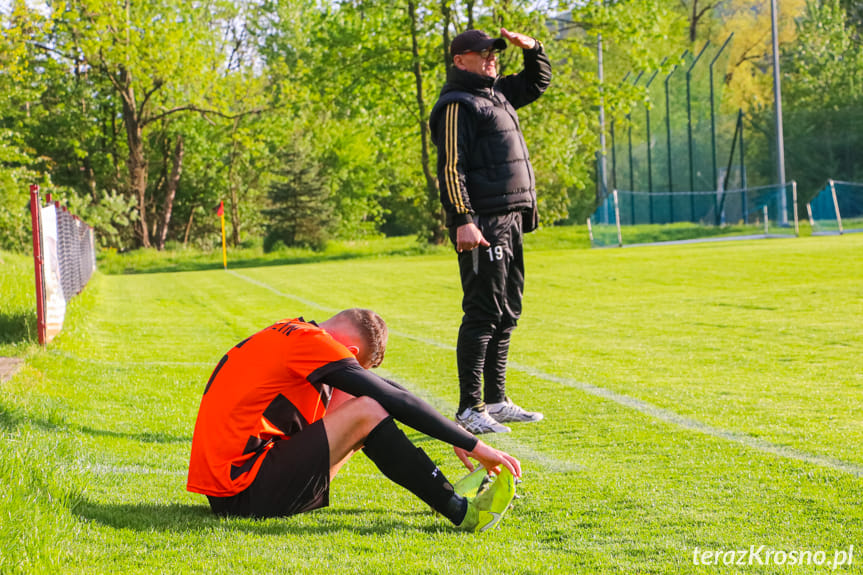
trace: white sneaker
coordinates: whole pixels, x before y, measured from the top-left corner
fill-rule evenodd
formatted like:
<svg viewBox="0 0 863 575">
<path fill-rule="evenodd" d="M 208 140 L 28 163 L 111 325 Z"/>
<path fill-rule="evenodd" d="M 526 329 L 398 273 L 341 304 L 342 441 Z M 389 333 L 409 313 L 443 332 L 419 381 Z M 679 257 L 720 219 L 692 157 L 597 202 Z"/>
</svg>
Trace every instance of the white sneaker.
<svg viewBox="0 0 863 575">
<path fill-rule="evenodd" d="M 455 416 L 456 423 L 470 433 L 477 435 L 487 433 L 505 433 L 510 432 L 510 428 L 502 425 L 490 417 L 486 410 L 478 410 L 471 408 L 467 408 Z"/>
<path fill-rule="evenodd" d="M 486 404 L 486 408 L 489 416 L 499 423 L 518 422 L 535 422 L 543 419 L 543 414 L 538 412 L 529 412 L 516 405 L 507 397 L 506 402 Z"/>
</svg>

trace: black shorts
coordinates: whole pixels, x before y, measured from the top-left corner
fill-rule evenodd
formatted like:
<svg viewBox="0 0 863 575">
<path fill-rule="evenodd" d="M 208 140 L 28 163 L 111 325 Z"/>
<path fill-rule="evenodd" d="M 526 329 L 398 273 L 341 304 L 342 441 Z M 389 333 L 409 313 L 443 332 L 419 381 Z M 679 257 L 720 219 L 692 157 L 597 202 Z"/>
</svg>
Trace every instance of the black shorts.
<svg viewBox="0 0 863 575">
<path fill-rule="evenodd" d="M 264 460 L 254 481 L 248 488 L 236 495 L 227 497 L 208 496 L 212 511 L 219 515 L 263 518 L 288 516 L 327 506 L 329 502 L 329 446 L 323 421 L 319 420 L 287 440 L 278 440 L 265 456 Z"/>
</svg>

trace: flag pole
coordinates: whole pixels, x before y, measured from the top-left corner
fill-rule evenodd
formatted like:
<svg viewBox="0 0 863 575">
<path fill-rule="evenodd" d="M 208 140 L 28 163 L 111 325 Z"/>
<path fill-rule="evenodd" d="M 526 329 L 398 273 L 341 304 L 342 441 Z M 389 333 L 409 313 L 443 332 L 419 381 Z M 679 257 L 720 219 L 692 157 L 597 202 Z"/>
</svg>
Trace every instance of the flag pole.
<svg viewBox="0 0 863 575">
<path fill-rule="evenodd" d="M 224 207 L 222 201 L 220 204 L 218 211 L 218 215 L 220 216 L 221 222 L 222 251 L 223 257 L 223 265 L 224 269 L 227 269 L 226 245 L 225 232 Z"/>
</svg>

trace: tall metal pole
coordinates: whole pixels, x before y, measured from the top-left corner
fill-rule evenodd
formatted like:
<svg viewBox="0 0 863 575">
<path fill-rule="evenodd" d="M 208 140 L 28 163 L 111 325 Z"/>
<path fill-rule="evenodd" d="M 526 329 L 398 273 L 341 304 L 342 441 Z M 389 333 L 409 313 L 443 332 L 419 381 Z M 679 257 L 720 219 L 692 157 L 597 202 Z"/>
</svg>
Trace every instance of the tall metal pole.
<svg viewBox="0 0 863 575">
<path fill-rule="evenodd" d="M 611 175 L 614 188 L 617 188 L 617 173 L 616 150 L 615 125 L 614 118 L 610 123 L 611 149 Z"/>
<path fill-rule="evenodd" d="M 598 70 L 599 92 L 600 104 L 599 108 L 600 138 L 600 144 L 601 152 L 599 166 L 600 169 L 601 195 L 600 201 L 607 196 L 608 184 L 606 156 L 605 116 L 603 86 L 604 81 L 603 60 L 602 34 L 600 33 L 597 38 L 597 50 Z"/>
<path fill-rule="evenodd" d="M 744 131 L 743 133 L 743 112 L 741 107 L 738 112 L 739 139 L 740 151 L 740 163 L 741 185 L 743 195 L 742 199 L 744 208 L 743 209 L 743 217 L 744 221 L 748 221 L 748 216 L 747 183 L 745 160 Z"/>
<path fill-rule="evenodd" d="M 744 133 L 743 128 L 743 112 L 741 107 L 738 114 L 738 121 L 740 124 L 740 163 L 741 183 L 741 187 L 745 190 L 747 187 L 747 177 L 745 161 Z"/>
<path fill-rule="evenodd" d="M 649 223 L 654 224 L 653 207 L 653 196 L 652 164 L 651 141 L 650 108 L 650 95 L 649 90 L 652 83 L 660 71 L 656 70 L 647 82 L 646 87 L 647 101 L 645 105 L 646 123 L 646 147 L 647 159 L 648 181 Z M 660 64 L 660 67 L 664 65 L 668 58 L 664 58 Z"/>
<path fill-rule="evenodd" d="M 779 52 L 778 45 L 777 0 L 771 0 L 772 35 L 773 63 L 773 71 L 776 125 L 777 165 L 777 173 L 779 184 L 784 186 L 785 182 L 784 147 L 781 92 Z"/>
<path fill-rule="evenodd" d="M 690 221 L 695 221 L 695 204 L 694 200 L 695 182 L 694 149 L 694 143 L 692 130 L 691 97 L 691 74 L 703 54 L 710 43 L 708 40 L 700 51 L 687 71 L 686 77 L 687 93 L 688 142 L 689 148 L 690 210 Z"/>
<path fill-rule="evenodd" d="M 618 189 L 617 174 L 616 149 L 615 126 L 615 119 L 613 117 L 610 123 L 610 127 L 612 162 L 612 172 L 611 174 L 613 182 L 613 188 Z M 627 80 L 631 72 L 627 72 L 626 74 L 619 84 L 619 88 Z"/>
<path fill-rule="evenodd" d="M 653 194 L 652 169 L 651 138 L 650 113 L 649 88 L 652 82 L 658 74 L 658 70 L 656 70 L 647 83 L 645 88 L 648 100 L 645 105 L 646 129 L 646 145 L 648 185 L 648 193 Z M 651 224 L 652 222 L 652 212 L 651 214 Z"/>
<path fill-rule="evenodd" d="M 772 47 L 773 51 L 774 92 L 776 123 L 777 169 L 777 175 L 782 191 L 780 202 L 780 223 L 787 225 L 787 213 L 786 196 L 784 192 L 786 180 L 785 169 L 784 146 L 783 127 L 782 116 L 780 70 L 778 40 L 778 17 L 777 0 L 771 0 Z"/>
<path fill-rule="evenodd" d="M 635 192 L 634 179 L 634 166 L 633 157 L 632 134 L 632 129 L 631 112 L 627 114 L 627 118 L 629 125 L 628 130 L 629 152 L 630 185 L 630 192 Z M 636 224 L 635 211 L 635 196 L 632 196 L 630 203 L 630 208 L 631 224 Z M 641 71 L 633 83 L 633 87 L 637 86 L 645 71 Z"/>
<path fill-rule="evenodd" d="M 711 61 L 709 68 L 710 74 L 710 97 L 711 119 L 712 158 L 713 176 L 713 182 L 718 185 L 718 173 L 716 147 L 716 133 L 715 110 L 714 70 L 714 65 L 734 35 L 733 31 L 728 37 L 714 57 Z"/>
<path fill-rule="evenodd" d="M 630 182 L 629 191 L 635 191 L 634 180 L 634 167 L 632 145 L 632 130 L 631 111 L 626 116 L 628 124 L 629 170 Z M 633 87 L 637 86 L 645 71 L 641 71 L 632 83 Z"/>
<path fill-rule="evenodd" d="M 687 93 L 687 116 L 688 128 L 690 187 L 690 192 L 695 191 L 694 144 L 692 130 L 691 97 L 691 78 L 692 72 L 706 49 L 710 44 L 709 39 L 693 61 L 687 71 L 686 77 Z M 694 206 L 693 213 L 694 215 Z"/>
<path fill-rule="evenodd" d="M 670 98 L 669 81 L 679 65 L 675 64 L 665 79 L 665 93 L 666 115 L 667 159 L 669 203 L 669 219 L 672 224 L 674 221 L 674 211 L 672 195 L 673 189 L 672 145 L 672 138 L 670 116 Z M 681 62 L 685 61 L 686 57 L 690 51 L 685 50 L 681 57 Z"/>
</svg>

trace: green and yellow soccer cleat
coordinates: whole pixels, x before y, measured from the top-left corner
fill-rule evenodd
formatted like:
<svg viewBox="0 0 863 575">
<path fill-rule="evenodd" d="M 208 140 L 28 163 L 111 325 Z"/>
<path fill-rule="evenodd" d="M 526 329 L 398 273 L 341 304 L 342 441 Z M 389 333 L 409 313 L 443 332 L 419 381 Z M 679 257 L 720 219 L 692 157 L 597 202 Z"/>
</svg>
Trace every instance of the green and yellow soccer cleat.
<svg viewBox="0 0 863 575">
<path fill-rule="evenodd" d="M 454 490 L 458 495 L 469 498 L 473 498 L 477 496 L 487 488 L 492 483 L 494 476 L 488 474 L 487 470 L 482 466 L 478 466 L 475 470 L 462 478 L 453 485 Z"/>
<path fill-rule="evenodd" d="M 496 527 L 508 509 L 515 495 L 515 479 L 508 470 L 504 469 L 497 477 L 492 485 L 476 497 L 468 500 L 468 509 L 464 521 L 459 525 L 459 529 L 475 532 L 482 532 Z"/>
</svg>

